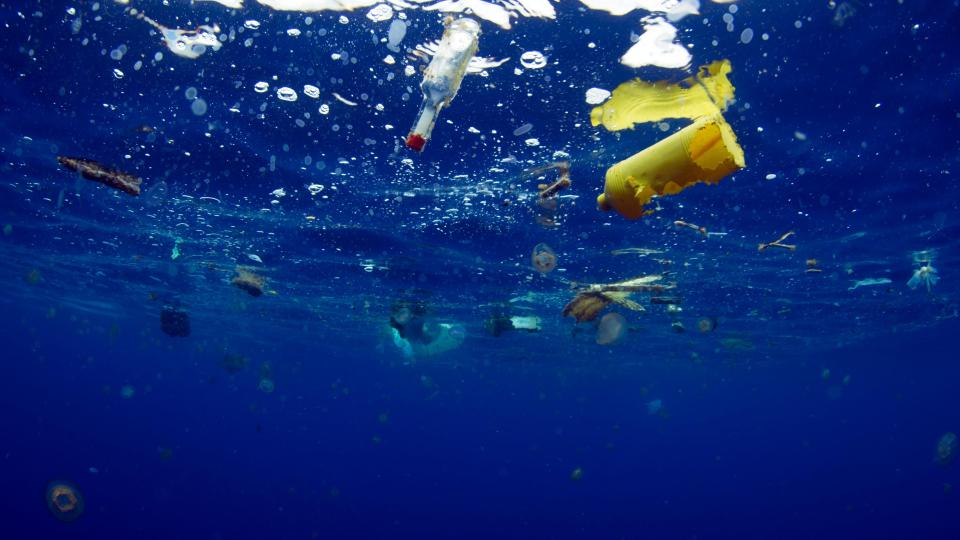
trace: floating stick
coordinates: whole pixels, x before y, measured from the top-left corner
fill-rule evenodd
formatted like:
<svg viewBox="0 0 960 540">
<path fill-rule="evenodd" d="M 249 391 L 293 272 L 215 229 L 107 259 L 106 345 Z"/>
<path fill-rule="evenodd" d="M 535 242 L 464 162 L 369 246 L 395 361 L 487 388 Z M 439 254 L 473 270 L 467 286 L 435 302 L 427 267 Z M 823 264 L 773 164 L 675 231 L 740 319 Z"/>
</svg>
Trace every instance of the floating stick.
<svg viewBox="0 0 960 540">
<path fill-rule="evenodd" d="M 783 244 L 782 242 L 796 233 L 793 231 L 788 231 L 776 240 L 768 243 L 760 243 L 758 246 L 758 251 L 763 251 L 769 247 L 776 247 L 792 251 L 796 251 L 796 245 L 787 244 Z"/>
</svg>

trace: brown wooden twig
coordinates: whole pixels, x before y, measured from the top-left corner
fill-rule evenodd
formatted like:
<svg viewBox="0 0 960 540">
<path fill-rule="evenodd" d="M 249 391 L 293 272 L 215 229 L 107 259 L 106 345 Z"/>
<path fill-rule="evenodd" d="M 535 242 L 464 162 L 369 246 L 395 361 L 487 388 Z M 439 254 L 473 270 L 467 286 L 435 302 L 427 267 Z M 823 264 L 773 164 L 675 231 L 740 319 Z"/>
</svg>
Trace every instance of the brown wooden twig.
<svg viewBox="0 0 960 540">
<path fill-rule="evenodd" d="M 782 243 L 782 242 L 796 233 L 793 231 L 789 231 L 783 234 L 782 236 L 775 240 L 771 242 L 767 243 L 760 243 L 758 246 L 758 251 L 763 251 L 769 247 L 775 247 L 791 251 L 795 251 L 797 246 L 795 245 Z"/>
</svg>

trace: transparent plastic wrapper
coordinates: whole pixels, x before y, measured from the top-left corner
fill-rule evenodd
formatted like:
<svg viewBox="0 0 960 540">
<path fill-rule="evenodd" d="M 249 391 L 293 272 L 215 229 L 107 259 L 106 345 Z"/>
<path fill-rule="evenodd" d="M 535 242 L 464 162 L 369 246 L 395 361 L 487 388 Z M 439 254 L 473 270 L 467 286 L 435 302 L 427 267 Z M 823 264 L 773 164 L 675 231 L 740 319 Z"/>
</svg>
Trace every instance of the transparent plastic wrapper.
<svg viewBox="0 0 960 540">
<path fill-rule="evenodd" d="M 429 138 L 437 118 L 442 108 L 448 106 L 457 94 L 470 60 L 477 53 L 480 30 L 480 25 L 473 19 L 462 17 L 448 22 L 436 53 L 424 72 L 421 88 L 424 97 L 418 118 L 406 140 L 406 145 L 417 152 L 421 152 Z"/>
</svg>

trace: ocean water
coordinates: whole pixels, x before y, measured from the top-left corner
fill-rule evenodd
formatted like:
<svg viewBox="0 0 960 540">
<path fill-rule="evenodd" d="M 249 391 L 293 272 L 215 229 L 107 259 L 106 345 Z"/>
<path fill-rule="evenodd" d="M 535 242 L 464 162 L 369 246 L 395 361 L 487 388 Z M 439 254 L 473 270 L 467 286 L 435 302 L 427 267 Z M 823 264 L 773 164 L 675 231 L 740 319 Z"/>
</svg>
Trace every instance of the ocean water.
<svg viewBox="0 0 960 540">
<path fill-rule="evenodd" d="M 372 21 L 373 2 L 294 2 L 151 0 L 0 1 L 0 265 L 4 378 L 0 410 L 0 539 L 467 538 L 960 538 L 960 465 L 954 463 L 960 422 L 957 364 L 960 170 L 960 6 L 957 1 L 611 2 L 567 0 L 470 3 L 481 26 L 478 56 L 497 61 L 466 77 L 420 154 L 402 144 L 419 111 L 421 72 L 444 29 L 443 12 L 468 3 L 394 2 L 390 20 Z M 616 132 L 591 125 L 588 89 L 612 90 L 632 78 L 676 84 L 716 60 L 729 60 L 735 95 L 723 112 L 745 153 L 746 167 L 712 186 L 700 185 L 654 200 L 655 213 L 633 221 L 596 208 L 607 168 L 687 126 L 690 119 L 665 118 Z M 612 303 L 600 313 L 622 316 L 622 336 L 601 346 L 610 318 L 577 323 L 562 310 L 586 285 L 616 282 L 654 274 L 669 290 L 631 295 L 643 312 Z M 137 198 L 80 176 L 57 163 L 58 155 L 92 160 L 143 179 Z M 170 30 L 208 27 L 218 45 L 180 48 L 137 12 Z M 74 521 L 49 506 L 49 487 L 67 481 L 84 502 Z M 569 161 L 570 185 L 548 210 L 538 204 L 538 184 L 557 180 L 557 161 Z M 491 324 L 513 316 L 537 318 L 538 331 L 490 332 Z M 164 311 L 189 318 L 189 336 L 173 336 L 161 330 Z M 550 246 L 557 268 L 540 273 L 531 258 L 539 243 Z M 620 62 L 634 39 L 652 64 L 633 68 Z M 232 281 L 246 271 L 261 277 L 252 295 Z M 907 285 L 921 268 L 935 269 L 936 283 Z M 788 232 L 792 249 L 758 248 Z M 306 12 L 308 4 L 357 8 Z M 685 49 L 690 62 L 669 65 Z"/>
</svg>

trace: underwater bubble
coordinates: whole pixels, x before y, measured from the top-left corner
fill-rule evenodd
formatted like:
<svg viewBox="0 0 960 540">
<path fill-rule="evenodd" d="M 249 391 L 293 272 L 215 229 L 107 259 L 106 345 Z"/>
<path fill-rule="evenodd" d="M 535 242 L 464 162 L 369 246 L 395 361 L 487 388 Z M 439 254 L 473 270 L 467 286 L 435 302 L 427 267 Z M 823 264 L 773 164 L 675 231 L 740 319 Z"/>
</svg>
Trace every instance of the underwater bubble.
<svg viewBox="0 0 960 540">
<path fill-rule="evenodd" d="M 741 32 L 740 39 L 741 43 L 746 44 L 750 43 L 754 37 L 754 33 L 752 29 L 748 28 Z"/>
<path fill-rule="evenodd" d="M 283 101 L 293 102 L 297 100 L 297 93 L 292 88 L 286 87 L 282 87 L 277 89 L 277 98 Z"/>
<path fill-rule="evenodd" d="M 124 76 L 124 72 L 119 69 L 114 68 L 116 69 L 113 69 L 113 74 L 116 79 L 122 79 Z"/>
<path fill-rule="evenodd" d="M 275 388 L 275 384 L 272 380 L 267 378 L 264 378 L 259 381 L 258 388 L 261 392 L 270 393 L 274 392 Z"/>
<path fill-rule="evenodd" d="M 370 20 L 376 22 L 382 22 L 391 19 L 393 16 L 393 9 L 387 4 L 380 3 L 367 12 L 366 17 Z"/>
<path fill-rule="evenodd" d="M 186 99 L 191 100 L 197 99 L 198 91 L 195 87 L 190 87 L 185 90 L 185 95 Z"/>
<path fill-rule="evenodd" d="M 269 89 L 269 83 L 262 81 L 255 83 L 254 88 L 255 92 L 260 93 L 266 93 Z"/>
<path fill-rule="evenodd" d="M 320 89 L 317 87 L 312 85 L 306 84 L 303 88 L 304 94 L 309 97 L 315 99 L 319 98 L 320 93 Z"/>
<path fill-rule="evenodd" d="M 244 27 L 248 29 L 255 30 L 259 29 L 260 27 L 260 22 L 256 20 L 250 20 L 244 21 Z"/>
<path fill-rule="evenodd" d="M 541 69 L 547 65 L 547 59 L 540 51 L 526 51 L 520 57 L 520 62 L 526 69 Z"/>
</svg>

